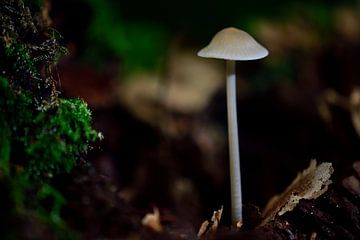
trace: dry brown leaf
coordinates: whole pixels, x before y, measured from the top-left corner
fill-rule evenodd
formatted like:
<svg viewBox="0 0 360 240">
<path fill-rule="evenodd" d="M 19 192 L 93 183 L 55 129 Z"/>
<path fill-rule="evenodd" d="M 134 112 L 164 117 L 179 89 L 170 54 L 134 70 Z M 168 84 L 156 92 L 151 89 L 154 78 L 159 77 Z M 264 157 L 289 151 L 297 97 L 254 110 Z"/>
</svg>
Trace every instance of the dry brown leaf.
<svg viewBox="0 0 360 240">
<path fill-rule="evenodd" d="M 316 240 L 317 238 L 317 233 L 315 232 L 313 232 L 310 237 L 310 240 Z"/>
<path fill-rule="evenodd" d="M 358 179 L 354 176 L 350 176 L 344 179 L 343 179 L 342 183 L 345 188 L 351 192 L 360 196 L 360 183 Z"/>
<path fill-rule="evenodd" d="M 280 216 L 287 212 L 291 211 L 294 209 L 301 199 L 315 199 L 324 193 L 332 182 L 330 178 L 333 172 L 333 168 L 331 163 L 322 163 L 318 167 L 315 160 L 312 160 L 309 167 L 301 173 L 300 172 L 292 183 L 281 195 L 275 196 L 270 200 L 265 209 L 263 214 L 264 220 L 261 225 L 263 225 L 274 219 L 278 215 Z"/>
<path fill-rule="evenodd" d="M 198 239 L 213 239 L 217 231 L 218 227 L 220 223 L 223 210 L 223 206 L 218 210 L 213 212 L 213 213 L 212 217 L 210 221 L 207 220 L 203 222 L 198 232 Z"/>
<path fill-rule="evenodd" d="M 198 232 L 197 236 L 200 238 L 204 236 L 205 236 L 206 231 L 207 232 L 210 222 L 207 220 L 205 220 L 202 224 Z"/>
<path fill-rule="evenodd" d="M 354 129 L 360 137 L 360 87 L 355 87 L 352 91 L 349 98 L 342 96 L 332 89 L 328 89 L 324 91 L 322 95 L 318 101 L 318 109 L 321 117 L 327 122 L 331 122 L 332 118 L 332 114 L 330 110 L 330 105 L 335 105 L 341 107 L 346 110 L 350 112 Z"/>
<path fill-rule="evenodd" d="M 350 110 L 352 118 L 352 122 L 355 129 L 358 135 L 360 136 L 360 88 L 355 88 L 352 92 L 350 96 Z"/>
<path fill-rule="evenodd" d="M 142 220 L 142 225 L 149 228 L 150 229 L 156 232 L 161 232 L 162 230 L 162 226 L 160 220 L 160 213 L 158 208 L 154 208 L 154 213 L 150 213 L 146 214 L 144 218 Z"/>
<path fill-rule="evenodd" d="M 353 168 L 357 173 L 359 178 L 360 176 L 360 161 L 357 161 L 353 163 Z"/>
</svg>

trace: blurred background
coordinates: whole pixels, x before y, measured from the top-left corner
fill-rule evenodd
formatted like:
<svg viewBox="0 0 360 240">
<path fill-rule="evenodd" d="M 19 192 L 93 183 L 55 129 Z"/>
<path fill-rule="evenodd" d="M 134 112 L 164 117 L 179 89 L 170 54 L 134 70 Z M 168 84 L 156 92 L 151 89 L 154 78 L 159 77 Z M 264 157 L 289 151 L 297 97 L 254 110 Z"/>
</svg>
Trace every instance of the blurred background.
<svg viewBox="0 0 360 240">
<path fill-rule="evenodd" d="M 70 52 L 62 59 L 58 67 L 64 97 L 77 97 L 85 99 L 93 111 L 94 127 L 104 134 L 104 140 L 89 153 L 89 158 L 98 172 L 108 179 L 119 196 L 138 209 L 151 209 L 159 206 L 165 220 L 176 218 L 192 223 L 195 228 L 216 209 L 224 204 L 225 222 L 230 214 L 225 77 L 225 63 L 219 60 L 198 58 L 196 52 L 209 43 L 214 34 L 225 27 L 233 26 L 248 32 L 270 51 L 269 57 L 261 60 L 237 63 L 238 117 L 244 201 L 263 208 L 270 197 L 284 190 L 300 170 L 307 167 L 311 159 L 333 162 L 338 176 L 354 161 L 360 159 L 360 60 L 360 2 L 347 0 L 300 1 L 286 0 L 255 1 L 213 0 L 183 1 L 63 0 L 46 1 L 53 26 L 63 35 L 63 42 Z"/>
</svg>

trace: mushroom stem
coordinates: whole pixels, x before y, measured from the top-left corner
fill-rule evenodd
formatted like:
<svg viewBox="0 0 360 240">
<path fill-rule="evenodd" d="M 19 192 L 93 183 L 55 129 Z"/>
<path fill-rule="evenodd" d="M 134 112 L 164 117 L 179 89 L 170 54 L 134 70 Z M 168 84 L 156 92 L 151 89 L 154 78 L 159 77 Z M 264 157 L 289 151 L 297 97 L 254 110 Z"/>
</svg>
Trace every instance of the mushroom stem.
<svg viewBox="0 0 360 240">
<path fill-rule="evenodd" d="M 232 222 L 235 226 L 239 223 L 242 224 L 242 199 L 241 184 L 240 161 L 239 149 L 238 136 L 237 115 L 236 100 L 236 84 L 235 61 L 233 60 L 226 60 L 226 68 L 227 78 L 226 82 L 227 86 L 227 100 L 228 122 L 228 136 L 229 146 L 230 168 L 231 199 L 231 208 Z"/>
</svg>

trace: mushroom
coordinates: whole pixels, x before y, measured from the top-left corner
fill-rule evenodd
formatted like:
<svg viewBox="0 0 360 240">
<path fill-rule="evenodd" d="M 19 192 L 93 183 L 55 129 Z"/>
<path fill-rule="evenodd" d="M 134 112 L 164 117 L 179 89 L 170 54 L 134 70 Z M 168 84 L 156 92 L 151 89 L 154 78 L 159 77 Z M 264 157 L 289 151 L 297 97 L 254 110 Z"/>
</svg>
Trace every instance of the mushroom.
<svg viewBox="0 0 360 240">
<path fill-rule="evenodd" d="M 264 58 L 268 55 L 268 51 L 246 32 L 232 27 L 230 27 L 222 30 L 215 35 L 208 46 L 207 46 L 198 52 L 198 56 L 206 58 L 210 58 L 225 59 L 226 61 L 227 106 L 228 118 L 228 132 L 229 146 L 230 168 L 231 198 L 231 208 L 232 222 L 236 227 L 241 227 L 243 221 L 242 216 L 242 196 L 241 185 L 240 162 L 238 138 L 237 113 L 236 104 L 236 82 L 235 61 L 240 60 L 252 60 Z"/>
</svg>

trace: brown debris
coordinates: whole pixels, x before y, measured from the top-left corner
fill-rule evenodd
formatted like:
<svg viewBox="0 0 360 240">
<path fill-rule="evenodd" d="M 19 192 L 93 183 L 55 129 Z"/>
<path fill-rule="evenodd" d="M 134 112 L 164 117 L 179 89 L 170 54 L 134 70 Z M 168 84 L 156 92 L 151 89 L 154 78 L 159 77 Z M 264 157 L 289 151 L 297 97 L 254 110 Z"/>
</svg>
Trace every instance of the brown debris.
<svg viewBox="0 0 360 240">
<path fill-rule="evenodd" d="M 352 175 L 348 177 L 347 177 L 342 180 L 342 184 L 344 187 L 345 188 L 352 193 L 357 195 L 360 196 L 360 182 L 358 178 L 356 176 Z M 352 166 L 356 173 L 357 173 L 358 177 L 360 177 L 360 161 L 356 161 L 358 162 L 354 162 Z"/>
<path fill-rule="evenodd" d="M 271 199 L 265 209 L 263 214 L 264 220 L 261 225 L 264 225 L 275 218 L 277 214 L 280 216 L 294 209 L 301 199 L 315 199 L 322 195 L 327 189 L 329 184 L 333 183 L 330 179 L 333 172 L 333 168 L 331 163 L 322 163 L 318 167 L 315 160 L 312 160 L 309 167 L 301 173 L 298 174 L 298 175 L 292 183 L 281 195 L 275 196 Z"/>
<path fill-rule="evenodd" d="M 313 240 L 318 239 L 359 239 L 360 233 L 360 197 L 357 192 L 360 190 L 360 181 L 354 176 L 350 176 L 343 180 L 334 184 L 328 185 L 329 179 L 333 171 L 331 164 L 327 163 L 320 164 L 317 168 L 315 162 L 312 162 L 309 168 L 301 173 L 285 192 L 282 196 L 287 200 L 292 197 L 293 190 L 296 189 L 308 190 L 309 181 L 313 183 L 319 182 L 321 186 L 320 190 L 316 191 L 305 191 L 305 196 L 312 196 L 315 198 L 301 198 L 295 206 L 290 210 L 282 214 L 278 214 L 283 208 L 282 201 L 277 200 L 280 204 L 280 208 L 273 208 L 276 210 L 274 216 L 261 225 L 248 231 L 240 231 L 221 235 L 219 239 L 223 240 L 246 239 L 273 239 L 286 240 L 291 239 L 295 240 L 302 239 L 309 239 Z M 358 167 L 359 163 L 353 163 L 354 169 Z M 318 176 L 326 176 L 320 178 Z"/>
<path fill-rule="evenodd" d="M 349 191 L 360 196 L 360 183 L 358 179 L 354 176 L 350 176 L 344 179 L 343 179 L 342 183 L 345 188 Z"/>
<path fill-rule="evenodd" d="M 330 106 L 337 106 L 342 108 L 345 110 L 350 112 L 351 116 L 352 123 L 355 131 L 360 137 L 360 88 L 358 87 L 353 89 L 349 97 L 342 96 L 339 93 L 332 89 L 328 89 L 324 91 L 322 95 L 318 100 L 318 109 L 321 116 L 325 122 L 330 123 L 333 117 L 330 110 Z"/>
<path fill-rule="evenodd" d="M 220 222 L 223 210 L 223 206 L 218 210 L 213 212 L 213 215 L 210 221 L 207 220 L 203 222 L 200 228 L 197 237 L 198 235 L 198 239 L 214 239 L 216 233 Z"/>
<path fill-rule="evenodd" d="M 358 162 L 354 162 L 352 166 L 354 170 L 355 170 L 359 177 L 360 177 L 360 161 L 356 161 Z"/>
<path fill-rule="evenodd" d="M 142 225 L 154 231 L 155 232 L 161 232 L 163 229 L 160 220 L 160 213 L 158 208 L 154 208 L 154 212 L 153 213 L 149 213 L 145 215 L 145 216 L 142 220 Z"/>
<path fill-rule="evenodd" d="M 350 95 L 349 104 L 350 102 L 350 111 L 352 118 L 352 122 L 355 129 L 358 135 L 360 136 L 360 88 L 355 88 Z"/>
<path fill-rule="evenodd" d="M 198 232 L 197 236 L 200 238 L 204 236 L 205 236 L 205 234 L 207 231 L 210 224 L 211 223 L 207 220 L 205 220 L 202 224 Z"/>
</svg>

